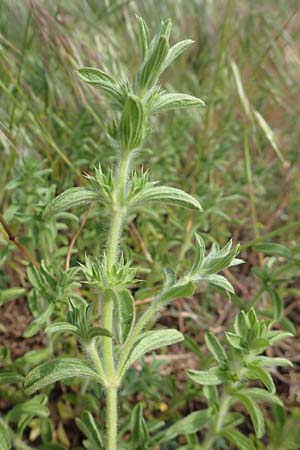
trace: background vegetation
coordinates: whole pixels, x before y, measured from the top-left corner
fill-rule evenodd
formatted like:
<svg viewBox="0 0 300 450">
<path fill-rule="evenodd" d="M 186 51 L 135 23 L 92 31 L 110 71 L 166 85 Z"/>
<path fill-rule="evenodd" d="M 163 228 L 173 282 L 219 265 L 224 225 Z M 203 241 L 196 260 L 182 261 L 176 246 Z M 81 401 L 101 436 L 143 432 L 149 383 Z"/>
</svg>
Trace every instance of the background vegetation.
<svg viewBox="0 0 300 450">
<path fill-rule="evenodd" d="M 0 210 L 13 236 L 2 226 L 0 230 L 0 340 L 3 363 L 29 369 L 59 352 L 71 357 L 77 350 L 73 339 L 58 340 L 49 348 L 39 320 L 32 321 L 32 312 L 37 318 L 51 299 L 64 301 L 79 292 L 78 261 L 83 263 L 86 250 L 97 256 L 104 245 L 107 218 L 94 209 L 62 214 L 57 221 L 42 218 L 42 211 L 49 200 L 68 187 L 86 185 L 84 174 L 90 174 L 94 166 L 113 167 L 115 154 L 105 131 L 106 110 L 101 92 L 81 84 L 74 70 L 82 66 L 100 67 L 116 75 L 127 74 L 127 67 L 136 68 L 138 60 L 135 13 L 142 15 L 154 30 L 161 18 L 170 17 L 174 24 L 173 41 L 188 36 L 196 42 L 167 72 L 165 87 L 169 90 L 189 93 L 205 100 L 207 107 L 199 112 L 178 112 L 162 114 L 153 125 L 154 133 L 143 150 L 145 169 L 151 169 L 151 178 L 185 190 L 200 199 L 205 211 L 200 215 L 179 209 L 163 208 L 163 222 L 156 207 L 135 217 L 128 228 L 129 240 L 123 251 L 139 265 L 140 288 L 135 294 L 141 311 L 160 282 L 163 267 L 171 267 L 181 272 L 188 268 L 195 230 L 204 238 L 208 247 L 215 240 L 223 246 L 232 235 L 235 243 L 241 242 L 241 256 L 246 263 L 225 273 L 237 292 L 230 299 L 221 291 L 203 285 L 192 298 L 179 300 L 165 310 L 160 322 L 181 330 L 187 337 L 185 345 L 173 346 L 167 355 L 149 356 L 131 372 L 122 395 L 122 428 L 126 430 L 129 414 L 135 404 L 141 401 L 146 421 L 160 419 L 170 423 L 201 407 L 201 388 L 188 381 L 182 368 L 206 368 L 208 355 L 203 335 L 209 330 L 221 338 L 238 310 L 254 305 L 262 318 L 276 318 L 280 327 L 296 336 L 277 345 L 269 356 L 285 356 L 294 363 L 293 369 L 274 369 L 273 375 L 287 414 L 264 409 L 269 422 L 268 431 L 261 445 L 270 449 L 300 449 L 299 400 L 300 244 L 299 121 L 300 79 L 299 2 L 295 0 L 238 1 L 212 0 L 118 1 L 114 0 L 32 1 L 2 0 L 0 4 Z M 78 446 L 82 437 L 73 422 L 85 407 L 102 416 L 95 396 L 74 384 L 67 386 L 56 385 L 50 395 L 50 410 L 56 442 L 72 450 Z M 3 415 L 26 398 L 22 390 L 0 383 L 0 410 Z M 33 445 L 40 440 L 41 419 L 31 417 L 24 432 Z M 25 271 L 30 260 L 44 263 L 42 286 Z M 83 285 L 80 292 L 89 300 L 94 292 Z M 167 449 L 187 441 L 182 436 Z M 245 426 L 246 435 L 253 432 L 250 421 Z M 229 449 L 223 441 L 219 448 Z M 19 246 L 26 248 L 29 257 Z"/>
</svg>

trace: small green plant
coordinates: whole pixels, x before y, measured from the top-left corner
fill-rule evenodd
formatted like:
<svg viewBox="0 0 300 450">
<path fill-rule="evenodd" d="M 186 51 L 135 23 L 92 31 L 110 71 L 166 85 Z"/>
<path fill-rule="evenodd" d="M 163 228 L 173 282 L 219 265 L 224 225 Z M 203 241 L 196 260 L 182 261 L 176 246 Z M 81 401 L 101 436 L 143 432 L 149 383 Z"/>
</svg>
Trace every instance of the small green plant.
<svg viewBox="0 0 300 450">
<path fill-rule="evenodd" d="M 141 17 L 137 17 L 140 55 L 141 60 L 133 80 L 121 80 L 99 69 L 86 67 L 77 71 L 82 81 L 100 90 L 110 102 L 113 118 L 107 121 L 106 128 L 116 152 L 117 165 L 112 171 L 98 166 L 93 175 L 88 175 L 85 186 L 68 189 L 44 206 L 44 193 L 37 200 L 38 205 L 36 223 L 42 233 L 43 224 L 48 224 L 53 238 L 57 231 L 53 219 L 61 219 L 66 210 L 78 207 L 94 207 L 109 218 L 106 243 L 101 255 L 94 257 L 87 255 L 85 261 L 80 267 L 89 288 L 88 299 L 78 294 L 78 268 L 63 272 L 46 264 L 51 258 L 51 247 L 44 245 L 45 254 L 38 255 L 47 260 L 38 267 L 29 266 L 27 273 L 33 288 L 29 297 L 34 319 L 24 334 L 30 337 L 42 329 L 46 330 L 51 351 L 57 333 L 69 334 L 80 343 L 80 349 L 74 357 L 61 357 L 44 362 L 48 355 L 53 356 L 53 351 L 32 360 L 30 366 L 39 364 L 25 376 L 26 395 L 31 395 L 58 381 L 76 378 L 87 381 L 97 395 L 102 388 L 106 398 L 106 433 L 96 421 L 91 410 L 86 411 L 75 421 L 85 437 L 83 445 L 86 450 L 149 450 L 185 435 L 189 441 L 181 450 L 214 449 L 221 439 L 227 439 L 242 450 L 253 450 L 252 442 L 236 428 L 242 423 L 243 414 L 231 411 L 236 402 L 241 404 L 249 411 L 258 439 L 263 435 L 264 426 L 257 399 L 280 405 L 268 367 L 289 363 L 285 360 L 274 360 L 261 354 L 274 342 L 289 335 L 271 330 L 272 323 L 259 321 L 253 309 L 238 314 L 232 332 L 226 333 L 226 351 L 213 335 L 207 334 L 206 342 L 218 365 L 205 371 L 186 371 L 192 380 L 205 386 L 203 393 L 207 400 L 208 409 L 197 411 L 167 428 L 163 422 L 148 425 L 143 417 L 142 405 L 137 404 L 118 434 L 118 395 L 130 367 L 148 352 L 183 341 L 184 337 L 177 329 L 152 328 L 162 309 L 176 298 L 191 296 L 199 283 L 208 283 L 229 294 L 234 292 L 232 285 L 220 272 L 243 261 L 237 258 L 239 246 L 234 248 L 230 240 L 222 249 L 215 243 L 207 254 L 203 238 L 198 234 L 194 235 L 194 259 L 187 271 L 177 273 L 171 268 L 166 268 L 161 286 L 154 292 L 148 307 L 140 313 L 136 306 L 134 295 L 139 286 L 138 268 L 127 256 L 123 236 L 129 221 L 141 211 L 145 214 L 150 205 L 184 207 L 200 214 L 202 208 L 197 198 L 175 187 L 164 186 L 151 180 L 149 173 L 134 167 L 142 159 L 144 143 L 151 131 L 153 117 L 164 111 L 178 109 L 203 108 L 203 100 L 186 94 L 165 92 L 158 83 L 160 75 L 193 43 L 189 38 L 170 47 L 171 21 L 165 19 L 152 39 L 147 25 Z M 41 436 L 43 450 L 64 448 L 57 444 L 47 444 L 49 435 L 48 413 L 45 395 L 39 394 L 30 399 L 24 398 L 0 423 L 0 441 L 4 450 L 10 450 L 12 439 L 18 449 L 30 448 L 21 440 L 24 428 L 36 416 L 45 421 L 45 431 Z M 19 383 L 28 369 L 25 357 L 15 368 L 2 370 L 4 382 Z M 249 386 L 249 380 L 261 381 L 266 389 Z M 196 433 L 205 429 L 206 433 L 200 445 Z M 126 431 L 130 431 L 130 438 L 121 439 Z M 18 434 L 13 431 L 17 426 Z"/>
</svg>

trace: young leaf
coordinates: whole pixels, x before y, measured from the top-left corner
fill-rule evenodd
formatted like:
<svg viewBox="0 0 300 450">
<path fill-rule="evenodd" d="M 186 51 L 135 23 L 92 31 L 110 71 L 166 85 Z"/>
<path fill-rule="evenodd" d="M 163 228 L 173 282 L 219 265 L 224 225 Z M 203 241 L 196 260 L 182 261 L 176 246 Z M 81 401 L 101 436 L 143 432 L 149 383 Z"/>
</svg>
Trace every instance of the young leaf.
<svg viewBox="0 0 300 450">
<path fill-rule="evenodd" d="M 187 374 L 192 381 L 205 386 L 212 386 L 221 384 L 229 380 L 229 375 L 218 367 L 214 367 L 206 371 L 189 370 L 185 370 Z"/>
<path fill-rule="evenodd" d="M 144 354 L 163 347 L 174 344 L 183 340 L 185 338 L 181 333 L 174 329 L 169 329 L 167 330 L 158 330 L 145 332 L 141 334 L 133 350 L 127 363 L 127 368 L 131 365 L 137 360 L 143 356 Z"/>
<path fill-rule="evenodd" d="M 258 439 L 260 439 L 264 436 L 265 428 L 264 419 L 261 411 L 255 400 L 252 399 L 252 398 L 245 395 L 241 392 L 238 392 L 234 393 L 235 398 L 239 400 L 240 403 L 245 407 L 249 414 L 254 427 L 255 433 Z"/>
<path fill-rule="evenodd" d="M 141 53 L 142 59 L 144 61 L 147 59 L 150 40 L 150 36 L 149 29 L 146 23 L 142 17 L 136 15 L 137 20 L 138 24 L 139 41 L 139 45 Z"/>
<path fill-rule="evenodd" d="M 157 100 L 154 104 L 150 112 L 160 112 L 166 110 L 172 110 L 181 108 L 183 109 L 196 108 L 205 106 L 205 103 L 200 99 L 196 97 L 190 95 L 178 93 L 166 93 L 160 95 Z"/>
<path fill-rule="evenodd" d="M 36 334 L 46 325 L 54 310 L 54 304 L 50 303 L 47 307 L 44 312 L 34 319 L 25 330 L 23 334 L 25 338 L 29 338 L 35 335 Z"/>
<path fill-rule="evenodd" d="M 275 393 L 277 391 L 276 390 L 272 377 L 267 370 L 257 365 L 253 364 L 249 365 L 248 364 L 248 369 L 245 375 L 246 377 L 251 379 L 260 380 L 271 393 Z"/>
<path fill-rule="evenodd" d="M 147 428 L 146 423 L 143 417 L 143 411 L 142 406 L 140 403 L 136 405 L 132 411 L 130 419 L 130 426 L 132 434 L 133 442 L 138 443 L 144 447 L 147 442 L 149 438 L 149 434 Z"/>
<path fill-rule="evenodd" d="M 256 401 L 261 401 L 269 403 L 277 404 L 278 405 L 283 406 L 283 404 L 279 397 L 269 392 L 264 389 L 258 388 L 244 388 L 241 392 L 246 396 L 251 398 Z"/>
<path fill-rule="evenodd" d="M 87 378 L 91 378 L 101 383 L 102 381 L 98 374 L 84 361 L 77 358 L 63 358 L 44 363 L 30 371 L 26 377 L 24 385 L 27 393 L 31 394 L 40 389 L 58 381 L 74 377 Z"/>
<path fill-rule="evenodd" d="M 194 43 L 194 41 L 190 39 L 186 39 L 177 43 L 173 46 L 171 47 L 169 51 L 166 59 L 162 67 L 161 72 L 162 73 L 169 66 L 192 44 Z"/>
<path fill-rule="evenodd" d="M 223 276 L 221 275 L 216 274 L 213 274 L 209 275 L 196 275 L 192 277 L 193 282 L 205 281 L 216 286 L 220 287 L 225 290 L 229 292 L 234 294 L 234 289 L 230 282 Z"/>
<path fill-rule="evenodd" d="M 78 70 L 78 74 L 82 81 L 100 88 L 121 106 L 123 105 L 123 94 L 119 84 L 112 76 L 108 74 L 97 68 L 92 68 L 86 67 Z"/>
<path fill-rule="evenodd" d="M 169 46 L 166 37 L 161 35 L 157 40 L 154 48 L 150 55 L 144 64 L 141 71 L 138 75 L 139 91 L 143 92 L 151 88 L 156 82 L 162 70 L 162 66 L 164 61 L 168 54 Z"/>
<path fill-rule="evenodd" d="M 0 446 L 1 450 L 11 450 L 12 445 L 10 435 L 6 425 L 3 421 L 4 420 L 0 419 Z"/>
<path fill-rule="evenodd" d="M 223 365 L 228 362 L 228 358 L 223 347 L 222 346 L 214 335 L 208 332 L 205 336 L 205 341 L 207 346 L 209 350 L 220 365 Z"/>
<path fill-rule="evenodd" d="M 0 369 L 0 385 L 9 384 L 14 384 L 18 383 L 23 382 L 24 378 L 24 377 L 17 372 L 12 370 L 2 369 Z"/>
<path fill-rule="evenodd" d="M 74 187 L 76 188 L 71 188 L 65 191 L 52 200 L 46 207 L 43 214 L 45 218 L 55 215 L 71 208 L 75 208 L 83 205 L 87 205 L 94 201 L 99 200 L 99 196 L 94 190 L 82 187 Z"/>
<path fill-rule="evenodd" d="M 7 302 L 15 299 L 22 296 L 26 293 L 26 289 L 17 287 L 13 287 L 15 288 L 2 289 L 0 293 L 0 306 L 1 306 Z"/>
<path fill-rule="evenodd" d="M 221 432 L 220 435 L 226 438 L 227 439 L 240 450 L 256 450 L 256 448 L 250 439 L 243 435 L 242 433 L 235 429 L 230 429 L 232 430 L 226 430 Z"/>
<path fill-rule="evenodd" d="M 135 206 L 138 204 L 142 204 L 150 202 L 159 202 L 164 205 L 164 204 L 168 204 L 182 207 L 195 210 L 202 211 L 202 208 L 199 202 L 194 197 L 179 189 L 171 187 L 163 186 L 153 186 L 141 191 L 132 198 L 131 206 Z"/>
<path fill-rule="evenodd" d="M 197 411 L 193 412 L 182 419 L 178 420 L 175 424 L 171 425 L 166 431 L 164 431 L 163 437 L 158 442 L 162 442 L 171 441 L 179 435 L 186 435 L 195 433 L 202 429 L 209 421 L 209 415 L 207 410 Z"/>
<path fill-rule="evenodd" d="M 119 341 L 122 345 L 127 338 L 131 330 L 134 325 L 135 319 L 135 310 L 134 299 L 129 291 L 126 289 L 116 294 L 117 298 L 116 305 L 115 303 L 116 309 L 115 307 L 117 317 L 116 318 L 116 323 L 118 334 Z"/>
<path fill-rule="evenodd" d="M 81 415 L 81 417 L 75 419 L 77 426 L 88 439 L 91 445 L 93 450 L 103 450 L 103 441 L 100 430 L 95 421 L 92 415 L 89 411 L 84 411 Z"/>
<path fill-rule="evenodd" d="M 167 304 L 170 301 L 175 299 L 184 297 L 188 297 L 192 295 L 194 291 L 194 286 L 192 282 L 188 282 L 188 283 L 179 284 L 179 283 L 169 288 L 163 290 L 159 296 L 158 304 L 163 305 Z"/>
<path fill-rule="evenodd" d="M 50 334 L 57 333 L 70 333 L 74 334 L 78 333 L 78 327 L 67 322 L 54 322 L 54 323 L 50 325 L 46 328 L 45 332 Z"/>
<path fill-rule="evenodd" d="M 200 235 L 196 233 L 195 232 L 196 248 L 196 252 L 192 268 L 190 274 L 191 275 L 195 275 L 200 269 L 204 259 L 205 255 L 205 245 L 204 241 Z"/>
<path fill-rule="evenodd" d="M 143 105 L 141 101 L 137 96 L 133 95 L 128 95 L 126 99 L 125 104 L 121 118 L 119 130 L 119 137 L 120 143 L 123 149 L 127 151 L 133 150 L 137 148 L 141 145 L 145 135 L 145 114 Z"/>
<path fill-rule="evenodd" d="M 284 366 L 288 366 L 292 367 L 293 365 L 293 363 L 287 359 L 286 358 L 274 357 L 262 356 L 258 356 L 257 359 L 261 362 L 264 367 L 271 367 Z"/>
</svg>

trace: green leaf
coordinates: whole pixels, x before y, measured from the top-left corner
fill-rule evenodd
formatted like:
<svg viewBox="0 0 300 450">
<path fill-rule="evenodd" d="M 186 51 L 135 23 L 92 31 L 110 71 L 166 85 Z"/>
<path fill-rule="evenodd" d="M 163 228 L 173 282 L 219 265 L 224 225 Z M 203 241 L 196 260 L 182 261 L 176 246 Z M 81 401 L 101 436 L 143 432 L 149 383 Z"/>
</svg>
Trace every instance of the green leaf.
<svg viewBox="0 0 300 450">
<path fill-rule="evenodd" d="M 137 96 L 133 95 L 128 95 L 126 99 L 123 111 L 121 118 L 119 130 L 119 140 L 121 145 L 123 149 L 129 151 L 133 150 L 137 148 L 141 145 L 145 135 L 145 113 L 143 105 L 141 101 Z"/>
<path fill-rule="evenodd" d="M 291 253 L 290 249 L 280 244 L 274 243 L 260 243 L 262 244 L 257 244 L 253 246 L 253 249 L 258 252 L 279 256 L 289 259 L 291 257 Z"/>
<path fill-rule="evenodd" d="M 78 74 L 81 80 L 89 84 L 97 87 L 103 90 L 107 94 L 121 106 L 122 106 L 124 101 L 123 94 L 122 90 L 118 82 L 110 75 L 106 73 L 99 69 L 95 68 L 86 67 L 78 70 Z"/>
<path fill-rule="evenodd" d="M 0 306 L 1 306 L 7 302 L 15 299 L 22 296 L 26 293 L 26 289 L 18 287 L 13 287 L 15 288 L 2 289 L 0 292 Z"/>
<path fill-rule="evenodd" d="M 169 427 L 164 433 L 162 439 L 159 440 L 159 442 L 164 442 L 172 440 L 180 435 L 187 435 L 195 433 L 202 429 L 209 421 L 209 415 L 207 410 L 197 411 L 193 412 L 182 419 L 178 420 L 175 424 Z"/>
<path fill-rule="evenodd" d="M 261 411 L 259 407 L 256 402 L 252 398 L 247 396 L 240 392 L 236 392 L 233 394 L 236 399 L 245 407 L 249 414 L 254 427 L 255 433 L 258 439 L 262 438 L 265 432 L 265 428 L 264 419 Z"/>
<path fill-rule="evenodd" d="M 78 207 L 89 204 L 94 201 L 99 200 L 99 196 L 94 190 L 82 187 L 75 187 L 67 190 L 62 193 L 52 200 L 46 207 L 43 213 L 44 217 L 50 217 L 69 209 Z"/>
<path fill-rule="evenodd" d="M 177 43 L 173 46 L 170 49 L 161 70 L 161 73 L 169 66 L 173 63 L 173 61 L 179 57 L 190 45 L 194 43 L 194 41 L 190 39 L 186 39 Z"/>
<path fill-rule="evenodd" d="M 43 364 L 30 371 L 26 377 L 25 382 L 26 393 L 31 394 L 38 390 L 43 388 L 58 381 L 74 377 L 87 378 L 91 378 L 101 383 L 102 381 L 98 374 L 84 361 L 77 358 L 63 358 L 55 360 Z"/>
<path fill-rule="evenodd" d="M 160 36 L 157 40 L 154 48 L 150 55 L 143 65 L 142 69 L 138 75 L 138 82 L 140 91 L 144 91 L 149 89 L 154 86 L 162 70 L 162 66 L 168 54 L 169 50 L 169 45 L 165 36 Z"/>
<path fill-rule="evenodd" d="M 9 384 L 14 384 L 18 383 L 23 382 L 24 378 L 24 377 L 15 371 L 6 369 L 0 369 L 0 385 Z"/>
<path fill-rule="evenodd" d="M 205 336 L 205 341 L 208 348 L 211 353 L 219 364 L 224 365 L 224 363 L 228 363 L 228 358 L 223 347 L 222 346 L 214 335 L 208 332 Z"/>
<path fill-rule="evenodd" d="M 46 325 L 54 310 L 54 304 L 50 303 L 47 307 L 43 313 L 42 313 L 31 322 L 25 330 L 23 334 L 24 337 L 29 338 L 35 335 Z"/>
<path fill-rule="evenodd" d="M 166 346 L 172 345 L 183 340 L 184 340 L 184 336 L 178 331 L 174 329 L 170 329 L 166 330 L 158 330 L 145 332 L 140 335 L 136 344 L 131 354 L 126 366 L 128 367 L 133 364 L 136 360 L 140 359 L 144 354 L 163 347 Z"/>
<path fill-rule="evenodd" d="M 4 420 L 0 419 L 0 446 L 1 450 L 11 450 L 12 446 L 10 435 L 6 425 L 3 421 Z"/>
<path fill-rule="evenodd" d="M 92 446 L 94 450 L 99 450 L 103 449 L 103 441 L 100 430 L 95 421 L 92 415 L 89 411 L 84 411 L 81 415 L 81 417 L 75 419 L 77 426 L 88 439 Z"/>
<path fill-rule="evenodd" d="M 243 350 L 242 341 L 242 340 L 241 336 L 229 332 L 225 332 L 225 335 L 227 340 L 230 345 L 236 349 Z"/>
<path fill-rule="evenodd" d="M 283 300 L 282 299 L 276 290 L 272 289 L 268 289 L 268 292 L 270 296 L 272 302 L 273 308 L 273 316 L 274 320 L 278 320 L 282 317 L 284 308 Z"/>
<path fill-rule="evenodd" d="M 48 399 L 47 396 L 41 395 L 37 395 L 37 396 L 16 405 L 9 411 L 8 416 L 8 420 L 15 422 L 19 421 L 21 417 L 25 415 L 27 416 L 34 417 L 47 418 L 49 415 L 49 410 L 46 404 Z"/>
<path fill-rule="evenodd" d="M 292 367 L 293 365 L 293 363 L 287 359 L 286 358 L 274 357 L 262 356 L 258 356 L 257 359 L 258 360 L 261 362 L 264 367 L 271 367 L 284 366 L 288 366 Z"/>
<path fill-rule="evenodd" d="M 194 286 L 192 282 L 188 282 L 188 283 L 179 284 L 179 283 L 169 288 L 163 290 L 159 296 L 158 304 L 163 305 L 165 305 L 172 300 L 179 298 L 186 297 L 188 297 L 192 295 L 194 291 Z"/>
<path fill-rule="evenodd" d="M 272 377 L 267 370 L 264 369 L 264 368 L 254 364 L 250 364 L 252 365 L 248 365 L 248 369 L 245 375 L 248 378 L 256 380 L 260 380 L 264 385 L 271 393 L 275 393 L 277 391 L 276 390 Z"/>
<path fill-rule="evenodd" d="M 78 333 L 78 327 L 67 322 L 57 322 L 50 325 L 46 328 L 45 332 L 50 334 L 57 333 L 70 333 L 74 334 Z"/>
<path fill-rule="evenodd" d="M 261 401 L 269 403 L 277 404 L 278 405 L 283 406 L 283 404 L 279 397 L 269 392 L 264 389 L 258 388 L 246 388 L 241 391 L 245 396 L 246 396 L 251 398 L 256 401 Z"/>
<path fill-rule="evenodd" d="M 147 59 L 150 40 L 150 36 L 149 29 L 146 23 L 142 17 L 136 15 L 138 26 L 139 45 L 141 53 L 142 59 L 144 62 L 146 58 Z"/>
<path fill-rule="evenodd" d="M 160 95 L 151 110 L 151 112 L 160 112 L 166 110 L 173 110 L 181 108 L 183 109 L 196 108 L 205 106 L 205 103 L 200 99 L 196 97 L 190 95 L 178 93 L 165 93 Z"/>
<path fill-rule="evenodd" d="M 231 430 L 226 430 L 221 432 L 220 435 L 226 438 L 227 439 L 240 450 L 256 450 L 256 448 L 250 439 L 245 436 L 240 432 L 237 430 L 233 429 Z"/>
<path fill-rule="evenodd" d="M 132 198 L 131 206 L 134 206 L 138 204 L 144 204 L 150 202 L 159 202 L 164 205 L 164 204 L 168 204 L 194 210 L 202 211 L 202 208 L 199 202 L 194 197 L 187 193 L 179 189 L 171 187 L 165 186 L 153 186 L 141 191 Z"/>
<path fill-rule="evenodd" d="M 214 367 L 206 371 L 188 370 L 185 371 L 191 380 L 201 385 L 208 386 L 212 386 L 221 384 L 230 380 L 229 374 L 222 370 L 218 367 Z"/>
<path fill-rule="evenodd" d="M 115 309 L 117 317 L 116 319 L 117 329 L 119 341 L 122 345 L 124 343 L 133 327 L 135 322 L 135 310 L 134 299 L 130 292 L 126 289 L 116 294 L 117 300 L 115 305 Z"/>
<path fill-rule="evenodd" d="M 216 286 L 220 287 L 225 290 L 229 292 L 234 294 L 234 289 L 230 282 L 223 276 L 221 275 L 216 274 L 213 274 L 209 275 L 196 275 L 192 277 L 193 282 L 205 281 Z"/>
<path fill-rule="evenodd" d="M 86 338 L 88 342 L 89 342 L 93 339 L 100 336 L 103 336 L 112 338 L 112 334 L 107 329 L 100 327 L 93 327 L 89 329 L 86 337 L 84 335 L 83 338 L 84 339 Z"/>
<path fill-rule="evenodd" d="M 196 252 L 192 268 L 190 274 L 191 276 L 196 274 L 200 269 L 204 259 L 205 255 L 205 245 L 204 241 L 200 235 L 196 233 L 195 232 L 196 248 Z"/>
<path fill-rule="evenodd" d="M 146 423 L 143 417 L 143 409 L 141 404 L 139 403 L 133 408 L 130 419 L 130 426 L 132 434 L 133 441 L 140 444 L 141 445 L 145 446 L 145 445 L 149 439 L 149 434 L 147 428 Z"/>
</svg>

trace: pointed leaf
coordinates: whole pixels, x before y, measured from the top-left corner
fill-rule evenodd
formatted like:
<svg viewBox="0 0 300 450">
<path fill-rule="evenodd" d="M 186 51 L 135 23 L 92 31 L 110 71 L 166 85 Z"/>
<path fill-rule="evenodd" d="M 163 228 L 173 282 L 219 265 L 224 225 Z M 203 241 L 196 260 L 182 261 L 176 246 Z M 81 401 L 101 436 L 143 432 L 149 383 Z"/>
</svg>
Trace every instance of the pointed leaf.
<svg viewBox="0 0 300 450">
<path fill-rule="evenodd" d="M 45 332 L 50 334 L 57 333 L 78 333 L 78 328 L 74 325 L 73 325 L 68 322 L 57 322 L 50 325 L 46 328 Z"/>
<path fill-rule="evenodd" d="M 251 398 L 256 401 L 261 401 L 269 403 L 277 404 L 278 405 L 283 406 L 283 404 L 279 397 L 269 392 L 264 389 L 258 388 L 246 388 L 241 391 L 245 396 L 246 396 Z"/>
<path fill-rule="evenodd" d="M 120 143 L 123 149 L 129 151 L 133 150 L 137 148 L 141 145 L 145 135 L 145 114 L 143 105 L 141 101 L 137 96 L 133 95 L 128 95 L 126 99 L 125 104 L 121 118 L 119 130 L 119 137 Z"/>
<path fill-rule="evenodd" d="M 62 358 L 60 359 L 54 360 L 43 364 L 30 371 L 26 377 L 25 382 L 25 388 L 27 393 L 30 394 L 49 385 L 58 381 L 74 377 L 87 378 L 92 378 L 98 382 L 102 381 L 97 373 L 84 361 L 77 358 Z"/>
<path fill-rule="evenodd" d="M 118 82 L 110 75 L 97 68 L 92 68 L 86 67 L 78 70 L 78 74 L 82 81 L 95 86 L 101 89 L 121 105 L 122 105 L 124 100 L 122 91 Z"/>
<path fill-rule="evenodd" d="M 247 371 L 245 375 L 246 377 L 251 379 L 260 380 L 264 385 L 271 393 L 275 393 L 277 391 L 276 390 L 272 377 L 267 370 L 266 370 L 262 367 L 252 364 L 251 366 L 249 365 Z"/>
<path fill-rule="evenodd" d="M 0 419 L 0 446 L 1 450 L 11 450 L 11 446 L 12 447 L 10 435 L 8 429 L 6 425 L 3 421 L 4 420 Z"/>
<path fill-rule="evenodd" d="M 24 377 L 17 372 L 12 370 L 2 369 L 0 369 L 0 385 L 9 384 L 14 384 L 18 383 L 23 382 L 24 378 Z"/>
<path fill-rule="evenodd" d="M 190 45 L 194 43 L 194 41 L 190 39 L 186 39 L 177 43 L 173 46 L 171 47 L 169 51 L 166 59 L 162 67 L 161 72 L 162 72 L 176 60 Z"/>
<path fill-rule="evenodd" d="M 209 415 L 207 410 L 203 410 L 201 411 L 197 411 L 193 412 L 182 419 L 178 420 L 175 424 L 171 426 L 165 431 L 163 436 L 159 442 L 164 442 L 172 440 L 180 435 L 186 435 L 193 434 L 199 431 L 208 423 L 209 419 Z"/>
<path fill-rule="evenodd" d="M 117 318 L 116 322 L 117 326 L 119 341 L 122 345 L 124 343 L 133 327 L 135 322 L 135 310 L 134 299 L 131 294 L 128 290 L 124 290 L 116 294 L 117 296 L 116 308 Z"/>
<path fill-rule="evenodd" d="M 168 55 L 169 47 L 167 40 L 165 36 L 160 36 L 157 40 L 156 44 L 153 50 L 148 58 L 144 64 L 142 69 L 138 77 L 139 87 L 141 91 L 147 90 L 154 86 L 161 72 L 163 63 Z"/>
<path fill-rule="evenodd" d="M 226 430 L 221 432 L 220 435 L 226 438 L 227 439 L 240 450 L 256 450 L 256 448 L 250 439 L 243 435 L 242 433 L 235 429 L 231 429 L 233 430 Z"/>
<path fill-rule="evenodd" d="M 33 320 L 25 330 L 23 334 L 24 337 L 29 338 L 35 335 L 46 325 L 54 310 L 54 304 L 50 303 L 47 307 L 44 312 L 39 315 L 38 317 Z"/>
<path fill-rule="evenodd" d="M 254 427 L 255 433 L 258 439 L 262 438 L 265 432 L 265 428 L 264 419 L 261 411 L 255 400 L 252 399 L 252 398 L 242 394 L 241 392 L 237 392 L 233 394 L 239 401 L 245 407 L 249 414 Z"/>
<path fill-rule="evenodd" d="M 228 362 L 228 358 L 223 347 L 222 346 L 214 335 L 208 332 L 205 336 L 205 341 L 208 348 L 218 363 L 222 365 Z"/>
<path fill-rule="evenodd" d="M 179 283 L 167 289 L 163 290 L 161 294 L 159 296 L 158 304 L 163 305 L 165 305 L 172 300 L 179 298 L 185 297 L 189 297 L 193 294 L 194 290 L 194 286 L 192 282 L 187 282 L 189 283 L 179 284 Z"/>
<path fill-rule="evenodd" d="M 74 208 L 89 204 L 94 201 L 99 200 L 99 197 L 97 193 L 91 189 L 89 189 L 82 187 L 74 187 L 76 188 L 71 188 L 65 191 L 52 200 L 46 207 L 43 213 L 44 217 L 49 217 L 55 215 L 71 208 Z"/>
<path fill-rule="evenodd" d="M 100 430 L 96 423 L 95 422 L 94 418 L 90 412 L 88 411 L 84 411 L 81 415 L 81 417 L 75 419 L 77 426 L 88 439 L 91 444 L 93 445 L 93 449 L 98 450 L 104 449 L 103 448 L 103 441 Z"/>
<path fill-rule="evenodd" d="M 141 335 L 140 336 L 130 356 L 127 366 L 128 367 L 144 355 L 144 354 L 163 347 L 166 346 L 172 345 L 183 340 L 184 340 L 184 336 L 178 331 L 174 329 L 169 329 L 165 330 L 158 330 L 146 332 Z"/>
<path fill-rule="evenodd" d="M 144 204 L 147 202 L 160 202 L 163 204 L 168 204 L 182 207 L 195 210 L 202 211 L 202 208 L 199 202 L 194 197 L 179 189 L 171 187 L 165 186 L 153 186 L 141 191 L 133 197 L 131 206 L 135 206 L 137 204 Z"/>
<path fill-rule="evenodd" d="M 195 232 L 196 248 L 196 252 L 192 268 L 190 274 L 193 275 L 197 273 L 200 269 L 204 259 L 205 255 L 205 245 L 204 241 L 200 235 L 196 233 Z"/>
<path fill-rule="evenodd" d="M 228 374 L 224 371 L 220 370 L 220 368 L 218 367 L 214 367 L 206 371 L 188 370 L 185 371 L 191 380 L 201 385 L 208 386 L 212 386 L 221 384 L 229 380 L 230 379 Z"/>
<path fill-rule="evenodd" d="M 160 112 L 166 110 L 173 110 L 181 108 L 183 109 L 196 108 L 205 106 L 205 103 L 199 98 L 190 95 L 178 93 L 166 93 L 160 95 L 158 99 L 155 103 L 153 107 L 152 112 Z"/>
<path fill-rule="evenodd" d="M 139 40 L 139 45 L 141 53 L 142 58 L 143 62 L 146 58 L 147 59 L 150 40 L 150 36 L 149 29 L 146 23 L 142 17 L 136 15 L 137 20 L 138 24 Z"/>
</svg>

